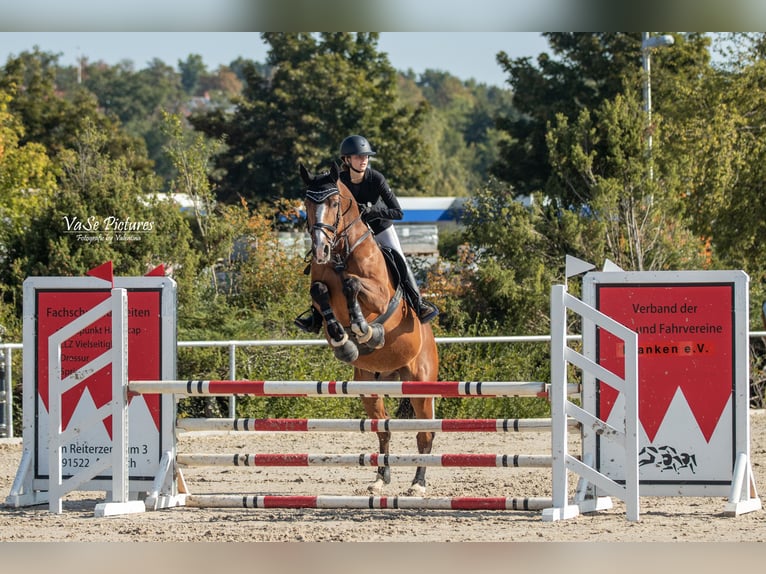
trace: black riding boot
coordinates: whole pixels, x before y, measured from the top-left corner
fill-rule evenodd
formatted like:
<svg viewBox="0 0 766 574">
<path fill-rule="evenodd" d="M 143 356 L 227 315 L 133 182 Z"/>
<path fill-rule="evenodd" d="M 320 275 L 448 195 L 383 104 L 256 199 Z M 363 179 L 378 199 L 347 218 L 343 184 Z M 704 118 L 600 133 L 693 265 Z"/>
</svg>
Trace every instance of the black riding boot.
<svg viewBox="0 0 766 574">
<path fill-rule="evenodd" d="M 421 323 L 427 323 L 433 320 L 439 313 L 439 309 L 432 303 L 425 301 L 422 297 L 416 280 L 408 263 L 407 266 L 407 275 L 404 279 L 406 285 L 406 289 L 410 294 L 414 304 L 413 309 L 416 313 Z"/>
<path fill-rule="evenodd" d="M 308 333 L 319 333 L 322 326 L 323 318 L 320 312 L 314 307 L 312 306 L 294 319 L 294 324 L 300 329 Z"/>
</svg>

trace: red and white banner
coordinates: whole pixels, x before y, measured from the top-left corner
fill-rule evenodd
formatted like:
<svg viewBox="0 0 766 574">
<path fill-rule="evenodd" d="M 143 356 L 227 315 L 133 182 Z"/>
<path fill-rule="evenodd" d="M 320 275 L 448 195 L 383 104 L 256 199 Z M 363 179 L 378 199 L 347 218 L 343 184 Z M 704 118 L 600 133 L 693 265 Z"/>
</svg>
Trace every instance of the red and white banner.
<svg viewBox="0 0 766 574">
<path fill-rule="evenodd" d="M 51 388 L 51 382 L 58 379 L 50 373 L 48 338 L 109 297 L 112 285 L 128 290 L 129 376 L 139 379 L 171 377 L 175 375 L 175 282 L 156 272 L 143 277 L 111 278 L 111 265 L 97 268 L 86 277 L 48 277 L 30 278 L 25 283 L 25 332 L 24 359 L 25 381 L 25 444 L 34 444 L 33 476 L 36 481 L 47 480 L 49 473 L 48 462 L 49 410 L 51 392 L 61 392 L 61 430 L 83 427 L 67 444 L 62 445 L 62 473 L 65 478 L 88 468 L 111 453 L 113 423 L 109 414 L 99 424 L 85 427 L 84 423 L 97 415 L 96 411 L 112 400 L 112 364 L 96 360 L 112 348 L 111 315 L 103 316 L 64 341 L 61 347 L 61 379 L 75 379 L 65 387 Z M 153 481 L 163 450 L 163 435 L 172 435 L 172 426 L 174 405 L 168 398 L 157 394 L 132 397 L 129 405 L 130 481 Z M 95 481 L 112 479 L 110 475 L 96 477 Z M 29 386 L 27 380 L 35 381 Z"/>
<path fill-rule="evenodd" d="M 684 491 L 702 494 L 728 493 L 737 452 L 747 447 L 747 400 L 742 400 L 748 390 L 748 277 L 742 272 L 714 272 L 610 272 L 590 273 L 584 277 L 583 289 L 585 301 L 638 334 L 639 411 L 640 433 L 639 462 L 642 494 L 679 494 Z M 586 355 L 620 376 L 623 363 L 622 343 L 606 331 L 592 330 L 584 335 Z M 600 381 L 584 381 L 584 399 L 593 403 L 603 421 L 622 425 L 621 398 L 615 390 Z M 607 443 L 595 437 L 598 469 L 611 478 L 618 478 L 623 462 Z"/>
</svg>

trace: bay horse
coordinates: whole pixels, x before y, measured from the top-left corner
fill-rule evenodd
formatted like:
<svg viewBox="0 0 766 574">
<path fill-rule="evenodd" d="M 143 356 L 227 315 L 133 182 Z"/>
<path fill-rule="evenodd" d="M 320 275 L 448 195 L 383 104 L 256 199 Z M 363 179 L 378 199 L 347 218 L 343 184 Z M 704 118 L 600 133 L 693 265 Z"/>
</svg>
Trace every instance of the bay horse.
<svg viewBox="0 0 766 574">
<path fill-rule="evenodd" d="M 325 335 L 337 358 L 354 366 L 354 380 L 367 381 L 377 380 L 438 381 L 439 358 L 431 324 L 422 324 L 403 296 L 401 285 L 395 285 L 394 276 L 370 229 L 362 219 L 359 205 L 348 188 L 340 180 L 337 168 L 334 164 L 329 172 L 314 175 L 300 164 L 301 177 L 306 186 L 305 202 L 308 229 L 312 240 L 310 272 L 312 305 L 322 314 Z M 361 397 L 368 418 L 388 419 L 382 397 Z M 410 402 L 416 418 L 434 418 L 433 398 L 413 398 Z M 374 494 L 381 494 L 384 485 L 390 483 L 390 467 L 377 467 L 375 481 L 367 489 Z M 422 496 L 426 493 L 425 467 L 418 467 L 408 494 Z M 418 453 L 430 454 L 435 433 L 420 431 L 417 435 Z M 379 453 L 389 454 L 390 432 L 378 432 Z"/>
</svg>

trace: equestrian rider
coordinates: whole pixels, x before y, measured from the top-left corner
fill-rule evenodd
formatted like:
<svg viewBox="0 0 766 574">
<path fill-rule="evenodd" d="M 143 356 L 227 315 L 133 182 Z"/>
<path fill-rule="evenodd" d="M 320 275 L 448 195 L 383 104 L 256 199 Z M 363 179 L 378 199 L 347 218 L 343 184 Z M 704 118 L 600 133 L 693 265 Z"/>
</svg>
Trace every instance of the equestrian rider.
<svg viewBox="0 0 766 574">
<path fill-rule="evenodd" d="M 382 174 L 369 166 L 369 158 L 375 154 L 367 139 L 360 135 L 351 135 L 343 140 L 340 147 L 340 154 L 343 164 L 339 178 L 351 192 L 362 210 L 362 219 L 371 229 L 378 244 L 396 251 L 405 263 L 407 276 L 403 278 L 416 302 L 413 306 L 421 323 L 428 323 L 439 314 L 438 308 L 421 297 L 417 282 L 405 257 L 392 220 L 402 220 L 403 212 L 397 199 Z M 318 333 L 322 324 L 322 315 L 312 306 L 310 314 L 304 313 L 295 320 L 295 324 L 304 331 Z"/>
</svg>

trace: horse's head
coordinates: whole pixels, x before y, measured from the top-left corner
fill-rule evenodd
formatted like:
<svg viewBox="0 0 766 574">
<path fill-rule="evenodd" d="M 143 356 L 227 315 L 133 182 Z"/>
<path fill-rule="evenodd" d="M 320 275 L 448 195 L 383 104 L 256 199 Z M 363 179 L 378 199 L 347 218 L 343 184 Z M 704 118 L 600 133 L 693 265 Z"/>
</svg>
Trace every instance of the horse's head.
<svg viewBox="0 0 766 574">
<path fill-rule="evenodd" d="M 326 264 L 330 262 L 334 250 L 339 241 L 344 235 L 345 228 L 344 217 L 356 204 L 349 192 L 339 180 L 339 173 L 334 163 L 330 171 L 315 175 L 310 172 L 301 164 L 300 169 L 301 176 L 306 186 L 304 202 L 306 208 L 307 222 L 312 241 L 312 254 L 315 261 L 319 264 Z M 343 208 L 344 202 L 346 206 L 345 212 Z M 358 216 L 358 211 L 352 215 Z"/>
</svg>

